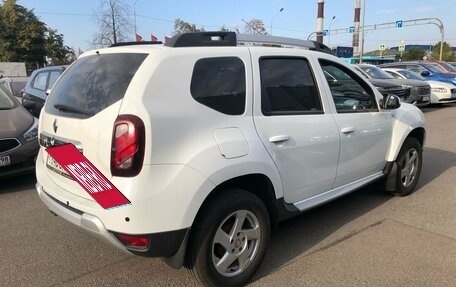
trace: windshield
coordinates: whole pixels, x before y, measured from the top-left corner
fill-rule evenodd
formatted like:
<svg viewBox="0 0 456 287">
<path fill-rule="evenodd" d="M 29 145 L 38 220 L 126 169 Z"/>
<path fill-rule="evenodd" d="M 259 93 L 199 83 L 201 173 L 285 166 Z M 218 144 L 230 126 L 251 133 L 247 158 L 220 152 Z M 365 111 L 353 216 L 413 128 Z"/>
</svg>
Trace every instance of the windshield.
<svg viewBox="0 0 456 287">
<path fill-rule="evenodd" d="M 379 68 L 372 66 L 359 66 L 362 70 L 370 76 L 370 77 L 378 79 L 394 79 L 394 77 L 384 71 Z"/>
<path fill-rule="evenodd" d="M 450 63 L 445 62 L 441 61 L 443 62 L 439 62 L 441 66 L 442 65 L 447 71 L 452 72 L 456 72 L 456 68 L 449 64 Z"/>
<path fill-rule="evenodd" d="M 13 99 L 10 95 L 8 91 L 2 86 L 0 86 L 0 110 L 8 110 L 14 108 L 16 105 L 15 101 Z"/>
<path fill-rule="evenodd" d="M 131 80 L 139 67 L 147 56 L 147 54 L 133 53 L 125 53 L 103 54 L 99 54 L 80 58 L 71 66 L 67 70 L 56 83 L 46 103 L 46 112 L 57 115 L 62 115 L 70 117 L 86 118 L 96 114 L 123 98 Z"/>
<path fill-rule="evenodd" d="M 438 66 L 426 63 L 427 64 L 422 64 L 424 67 L 433 73 L 445 73 L 445 71 L 444 71 L 440 68 Z"/>
<path fill-rule="evenodd" d="M 409 70 L 398 70 L 397 72 L 402 75 L 408 79 L 425 80 L 426 80 L 425 78 L 421 76 L 416 73 Z"/>
</svg>

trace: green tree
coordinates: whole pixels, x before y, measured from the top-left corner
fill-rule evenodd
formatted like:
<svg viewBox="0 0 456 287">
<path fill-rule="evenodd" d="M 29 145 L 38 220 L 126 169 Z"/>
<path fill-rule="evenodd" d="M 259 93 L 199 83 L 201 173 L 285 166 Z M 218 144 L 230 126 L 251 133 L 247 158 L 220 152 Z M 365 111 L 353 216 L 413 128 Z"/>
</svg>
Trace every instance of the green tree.
<svg viewBox="0 0 456 287">
<path fill-rule="evenodd" d="M 197 28 L 195 24 L 192 24 L 177 18 L 174 23 L 174 34 L 184 33 L 193 32 L 200 32 L 205 31 L 204 27 Z"/>
<path fill-rule="evenodd" d="M 25 62 L 29 65 L 38 67 L 45 65 L 45 51 L 44 47 L 46 27 L 44 23 L 38 20 L 32 10 L 28 10 L 22 6 L 16 4 L 16 0 L 4 0 L 3 5 L 0 6 L 0 61 L 10 61 Z"/>
<path fill-rule="evenodd" d="M 425 52 L 423 49 L 417 48 L 413 48 L 403 54 L 402 60 L 404 61 L 423 60 L 424 55 L 425 57 Z"/>
<path fill-rule="evenodd" d="M 18 5 L 16 0 L 4 0 L 2 5 L 0 5 L 0 61 L 9 62 L 25 62 L 28 69 L 32 70 L 50 64 L 65 64 L 70 62 L 69 58 L 72 53 L 71 49 L 64 45 L 63 35 L 52 29 L 48 29 L 46 25 L 37 18 L 32 10 L 29 10 L 22 6 Z"/>
<path fill-rule="evenodd" d="M 443 47 L 442 60 L 445 61 L 455 61 L 456 59 L 455 54 L 452 50 L 450 46 L 447 42 L 443 42 Z M 440 50 L 441 42 L 439 41 L 433 48 L 432 55 L 431 53 L 432 60 L 439 60 L 440 58 Z"/>
<path fill-rule="evenodd" d="M 73 50 L 69 47 L 64 45 L 63 35 L 58 33 L 58 31 L 53 29 L 48 29 L 45 35 L 45 49 L 46 53 L 47 61 L 49 65 L 59 65 L 70 64 L 74 59 L 75 54 Z"/>
</svg>

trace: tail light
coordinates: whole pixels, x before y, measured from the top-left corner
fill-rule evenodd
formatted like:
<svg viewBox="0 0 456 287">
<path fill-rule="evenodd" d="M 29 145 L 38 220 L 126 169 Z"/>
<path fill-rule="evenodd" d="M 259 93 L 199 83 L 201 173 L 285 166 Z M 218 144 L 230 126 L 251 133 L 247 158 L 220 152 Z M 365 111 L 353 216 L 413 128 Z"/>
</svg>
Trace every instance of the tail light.
<svg viewBox="0 0 456 287">
<path fill-rule="evenodd" d="M 135 116 L 131 115 L 119 115 L 116 120 L 114 125 L 113 134 L 111 154 L 111 169 L 112 175 L 128 177 L 136 176 L 141 171 L 144 156 L 145 134 L 145 129 L 142 120 Z"/>
</svg>

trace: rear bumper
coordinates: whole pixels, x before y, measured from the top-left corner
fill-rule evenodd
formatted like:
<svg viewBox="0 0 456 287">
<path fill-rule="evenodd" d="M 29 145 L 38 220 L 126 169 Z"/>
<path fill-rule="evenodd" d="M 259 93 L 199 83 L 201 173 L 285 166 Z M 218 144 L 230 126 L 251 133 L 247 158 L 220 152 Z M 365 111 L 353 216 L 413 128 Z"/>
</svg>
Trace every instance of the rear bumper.
<svg viewBox="0 0 456 287">
<path fill-rule="evenodd" d="M 101 220 L 97 217 L 77 210 L 70 207 L 66 207 L 64 203 L 57 200 L 45 192 L 42 186 L 37 182 L 36 188 L 40 197 L 42 201 L 48 208 L 52 213 L 56 215 L 61 217 L 95 236 L 105 240 L 119 249 L 127 253 L 131 253 L 114 237 L 114 235 L 107 230 Z"/>
<path fill-rule="evenodd" d="M 100 218 L 76 209 L 59 201 L 47 193 L 39 183 L 37 183 L 36 188 L 42 201 L 52 213 L 63 218 L 68 221 L 93 235 L 106 241 L 120 250 L 128 254 L 132 254 L 151 257 L 163 257 L 168 258 L 174 256 L 185 243 L 186 234 L 189 230 L 189 228 L 178 230 L 149 234 L 140 234 L 148 237 L 150 243 L 148 249 L 143 251 L 130 250 L 123 245 L 115 236 L 116 233 L 108 230 L 103 223 Z"/>
</svg>

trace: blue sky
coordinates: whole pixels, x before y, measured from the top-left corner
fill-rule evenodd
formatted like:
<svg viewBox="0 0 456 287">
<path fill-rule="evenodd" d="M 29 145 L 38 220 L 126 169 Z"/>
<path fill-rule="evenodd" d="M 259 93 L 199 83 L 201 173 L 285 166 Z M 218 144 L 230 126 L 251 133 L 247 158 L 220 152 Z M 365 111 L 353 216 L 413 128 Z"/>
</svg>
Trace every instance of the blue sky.
<svg viewBox="0 0 456 287">
<path fill-rule="evenodd" d="M 131 7 L 131 17 L 133 25 L 133 5 L 136 9 L 136 25 L 138 33 L 146 40 L 150 39 L 150 34 L 154 34 L 160 39 L 172 34 L 174 21 L 177 18 L 203 27 L 207 30 L 215 30 L 224 25 L 231 28 L 238 27 L 242 32 L 245 25 L 242 20 L 247 21 L 254 18 L 262 19 L 269 33 L 272 21 L 273 35 L 306 39 L 316 28 L 317 0 L 230 0 L 201 0 L 197 1 L 171 0 L 125 0 Z M 91 39 L 98 28 L 91 15 L 98 13 L 99 1 L 93 0 L 18 0 L 17 3 L 29 9 L 34 9 L 35 14 L 50 27 L 57 30 L 64 35 L 66 45 L 78 49 L 87 50 Z M 438 18 L 443 22 L 445 31 L 445 41 L 456 47 L 456 0 L 366 0 L 365 25 L 426 18 Z M 380 44 L 385 44 L 389 47 L 396 46 L 402 41 L 406 44 L 434 44 L 441 39 L 439 28 L 435 25 L 419 25 L 365 32 L 365 51 L 376 50 Z M 331 25 L 331 30 L 349 27 L 353 25 L 354 14 L 353 9 L 355 0 L 326 0 L 324 29 L 328 29 L 333 15 L 335 18 Z M 347 33 L 330 35 L 331 46 L 342 45 L 352 46 L 352 34 Z M 324 42 L 328 45 L 328 36 Z M 132 41 L 135 35 L 132 30 Z"/>
</svg>

